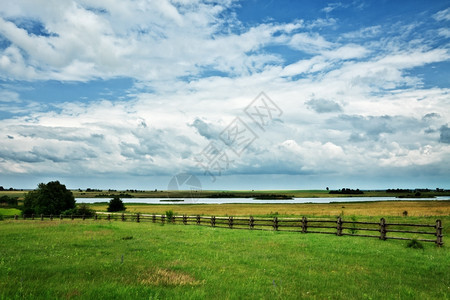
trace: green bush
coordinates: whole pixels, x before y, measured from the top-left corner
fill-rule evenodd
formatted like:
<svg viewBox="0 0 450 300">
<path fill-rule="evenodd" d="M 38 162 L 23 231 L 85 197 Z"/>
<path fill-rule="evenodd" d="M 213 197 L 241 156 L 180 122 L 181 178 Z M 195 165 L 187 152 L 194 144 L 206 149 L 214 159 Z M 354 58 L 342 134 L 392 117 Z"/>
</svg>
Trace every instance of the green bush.
<svg viewBox="0 0 450 300">
<path fill-rule="evenodd" d="M 62 214 L 68 216 L 73 215 L 78 216 L 82 216 L 91 217 L 95 215 L 95 210 L 91 209 L 87 204 L 83 203 L 78 206 L 78 207 L 64 211 Z"/>
<path fill-rule="evenodd" d="M 409 248 L 418 249 L 422 249 L 424 248 L 422 243 L 420 242 L 416 239 L 413 239 L 407 243 L 407 247 Z"/>
<path fill-rule="evenodd" d="M 174 221 L 174 212 L 171 210 L 167 211 L 166 210 L 165 214 L 167 218 L 167 222 L 170 223 Z"/>
<path fill-rule="evenodd" d="M 110 200 L 107 210 L 109 212 L 115 212 L 122 211 L 126 210 L 126 208 L 123 203 L 119 196 L 114 196 L 114 198 Z"/>
</svg>

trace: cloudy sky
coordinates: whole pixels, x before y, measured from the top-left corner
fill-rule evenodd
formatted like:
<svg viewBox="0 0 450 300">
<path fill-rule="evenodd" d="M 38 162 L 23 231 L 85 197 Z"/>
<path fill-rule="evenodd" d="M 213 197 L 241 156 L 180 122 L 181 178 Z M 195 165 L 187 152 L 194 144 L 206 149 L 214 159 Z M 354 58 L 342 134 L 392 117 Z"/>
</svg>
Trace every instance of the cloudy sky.
<svg viewBox="0 0 450 300">
<path fill-rule="evenodd" d="M 330 1 L 139 0 L 17 0 L 1 2 L 0 10 L 0 186 L 33 189 L 38 183 L 57 179 L 71 188 L 166 189 L 172 176 L 185 172 L 198 176 L 204 189 L 291 189 L 342 188 L 450 187 L 450 1 Z"/>
</svg>

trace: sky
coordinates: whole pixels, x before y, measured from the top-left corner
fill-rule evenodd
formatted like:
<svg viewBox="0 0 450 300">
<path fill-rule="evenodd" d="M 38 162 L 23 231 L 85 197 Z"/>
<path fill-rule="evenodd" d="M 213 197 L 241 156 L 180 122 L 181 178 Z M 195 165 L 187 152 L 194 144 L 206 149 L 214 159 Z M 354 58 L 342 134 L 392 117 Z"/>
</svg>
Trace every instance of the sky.
<svg viewBox="0 0 450 300">
<path fill-rule="evenodd" d="M 41 182 L 58 180 L 69 188 L 84 188 L 164 190 L 174 178 L 181 188 L 190 188 L 187 178 L 196 179 L 196 188 L 218 190 L 231 189 L 336 189 L 344 187 L 366 189 L 402 188 L 450 188 L 450 1 L 378 1 L 200 0 L 15 0 L 0 4 L 0 186 L 29 189 Z"/>
</svg>

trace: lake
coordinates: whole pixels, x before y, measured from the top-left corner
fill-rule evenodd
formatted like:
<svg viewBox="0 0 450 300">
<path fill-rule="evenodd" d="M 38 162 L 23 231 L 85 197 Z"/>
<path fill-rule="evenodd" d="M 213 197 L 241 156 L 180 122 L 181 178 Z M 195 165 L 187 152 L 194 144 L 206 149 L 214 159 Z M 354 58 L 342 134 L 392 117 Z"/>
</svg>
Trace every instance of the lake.
<svg viewBox="0 0 450 300">
<path fill-rule="evenodd" d="M 349 197 L 327 198 L 296 198 L 285 200 L 258 200 L 251 198 L 173 198 L 175 199 L 167 198 L 122 198 L 121 200 L 125 203 L 158 204 L 234 204 L 238 203 L 245 204 L 274 204 L 278 203 L 282 204 L 299 203 L 320 203 L 343 202 L 360 202 L 383 201 L 396 201 L 441 200 L 450 200 L 450 196 L 440 196 L 442 197 L 430 198 L 401 198 L 401 199 L 393 197 Z M 109 202 L 110 198 L 76 198 L 77 203 Z"/>
</svg>

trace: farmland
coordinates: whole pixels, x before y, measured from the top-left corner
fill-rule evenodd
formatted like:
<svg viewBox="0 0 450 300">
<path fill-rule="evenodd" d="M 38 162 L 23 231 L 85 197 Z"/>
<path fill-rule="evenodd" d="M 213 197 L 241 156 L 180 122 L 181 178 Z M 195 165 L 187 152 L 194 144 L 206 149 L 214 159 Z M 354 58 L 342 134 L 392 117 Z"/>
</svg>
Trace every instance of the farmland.
<svg viewBox="0 0 450 300">
<path fill-rule="evenodd" d="M 175 299 L 236 298 L 262 299 L 327 298 L 339 299 L 408 298 L 449 299 L 449 282 L 450 252 L 447 247 L 438 248 L 431 244 L 424 245 L 424 249 L 407 248 L 402 241 L 382 241 L 369 239 L 267 231 L 242 231 L 196 226 L 112 221 L 74 220 L 34 221 L 13 220 L 0 222 L 0 298 L 46 299 L 51 298 L 82 298 L 150 299 L 171 298 Z"/>
</svg>

